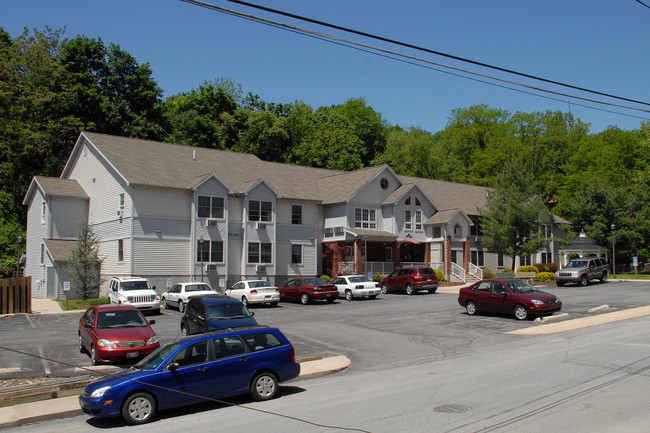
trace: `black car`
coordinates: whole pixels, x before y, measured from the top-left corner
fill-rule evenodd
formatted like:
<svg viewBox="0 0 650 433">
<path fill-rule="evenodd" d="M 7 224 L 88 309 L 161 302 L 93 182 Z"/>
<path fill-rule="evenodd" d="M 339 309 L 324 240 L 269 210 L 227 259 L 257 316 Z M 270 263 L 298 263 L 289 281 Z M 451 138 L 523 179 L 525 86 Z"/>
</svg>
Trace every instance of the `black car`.
<svg viewBox="0 0 650 433">
<path fill-rule="evenodd" d="M 210 331 L 257 325 L 256 321 L 253 317 L 254 313 L 248 311 L 242 302 L 224 295 L 203 295 L 191 298 L 188 303 L 184 315 L 181 320 L 181 335 L 188 335 Z"/>
</svg>

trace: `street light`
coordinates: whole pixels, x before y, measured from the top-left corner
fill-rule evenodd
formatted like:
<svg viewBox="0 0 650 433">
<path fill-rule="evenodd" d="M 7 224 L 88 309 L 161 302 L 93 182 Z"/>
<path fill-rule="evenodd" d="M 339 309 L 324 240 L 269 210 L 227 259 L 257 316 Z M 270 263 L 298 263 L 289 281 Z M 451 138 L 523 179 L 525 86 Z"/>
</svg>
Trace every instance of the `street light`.
<svg viewBox="0 0 650 433">
<path fill-rule="evenodd" d="M 202 236 L 199 241 L 200 248 L 201 268 L 201 282 L 204 282 L 204 266 L 203 247 L 204 239 Z"/>
<path fill-rule="evenodd" d="M 612 252 L 613 272 L 613 276 L 615 279 L 616 275 L 615 258 L 615 228 L 616 228 L 615 224 L 611 224 L 612 236 Z"/>
<path fill-rule="evenodd" d="M 20 274 L 20 265 L 21 251 L 21 247 L 23 240 L 22 234 L 21 236 L 20 233 L 17 237 L 18 249 L 18 258 L 16 272 L 16 278 L 18 278 Z"/>
</svg>

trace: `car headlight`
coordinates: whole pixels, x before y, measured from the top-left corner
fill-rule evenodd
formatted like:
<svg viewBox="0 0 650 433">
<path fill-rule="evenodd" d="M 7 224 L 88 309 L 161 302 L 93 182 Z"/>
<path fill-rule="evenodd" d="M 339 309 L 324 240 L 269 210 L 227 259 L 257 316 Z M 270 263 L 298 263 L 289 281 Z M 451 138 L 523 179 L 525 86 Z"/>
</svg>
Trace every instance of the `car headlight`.
<svg viewBox="0 0 650 433">
<path fill-rule="evenodd" d="M 114 342 L 110 341 L 106 339 L 100 339 L 96 342 L 99 347 L 116 348 L 117 346 L 118 345 Z"/>
<path fill-rule="evenodd" d="M 532 303 L 535 305 L 543 305 L 544 303 L 543 301 L 539 300 L 532 300 Z"/>
<path fill-rule="evenodd" d="M 103 395 L 112 387 L 108 386 L 107 386 L 100 388 L 92 392 L 90 396 L 92 398 L 98 398 L 103 397 Z"/>
<path fill-rule="evenodd" d="M 146 345 L 151 345 L 157 343 L 158 343 L 159 340 L 157 336 L 153 336 L 146 341 Z"/>
</svg>

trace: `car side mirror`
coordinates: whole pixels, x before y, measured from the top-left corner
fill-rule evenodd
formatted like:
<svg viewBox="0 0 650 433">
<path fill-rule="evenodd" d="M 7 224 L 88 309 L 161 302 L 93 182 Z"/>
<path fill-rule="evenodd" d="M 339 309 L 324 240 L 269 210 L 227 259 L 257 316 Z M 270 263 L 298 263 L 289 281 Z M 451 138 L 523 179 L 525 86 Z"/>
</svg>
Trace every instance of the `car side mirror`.
<svg viewBox="0 0 650 433">
<path fill-rule="evenodd" d="M 152 325 L 156 323 L 155 320 L 151 319 L 153 320 L 149 320 L 149 325 Z"/>
<path fill-rule="evenodd" d="M 92 329 L 93 327 L 92 323 L 85 323 L 84 326 L 85 328 Z"/>
<path fill-rule="evenodd" d="M 253 312 L 249 311 L 250 317 L 254 316 L 256 314 Z"/>
<path fill-rule="evenodd" d="M 155 291 L 156 290 L 156 286 L 154 286 L 151 288 Z"/>
<path fill-rule="evenodd" d="M 168 370 L 173 371 L 174 371 L 180 367 L 180 364 L 177 362 L 171 362 L 167 367 Z"/>
</svg>

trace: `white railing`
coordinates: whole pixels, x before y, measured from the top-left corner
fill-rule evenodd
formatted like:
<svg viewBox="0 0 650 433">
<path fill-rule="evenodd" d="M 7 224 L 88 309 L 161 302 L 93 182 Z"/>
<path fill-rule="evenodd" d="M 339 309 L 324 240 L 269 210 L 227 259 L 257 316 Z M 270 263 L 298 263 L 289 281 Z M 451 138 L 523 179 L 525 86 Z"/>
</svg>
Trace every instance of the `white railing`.
<svg viewBox="0 0 650 433">
<path fill-rule="evenodd" d="M 471 263 L 469 263 L 468 269 L 468 273 L 473 276 L 480 280 L 484 279 L 483 278 L 483 271 L 477 266 Z"/>
<path fill-rule="evenodd" d="M 460 281 L 464 282 L 466 281 L 465 270 L 460 266 L 455 263 L 451 262 L 451 276 L 458 278 Z"/>
</svg>

